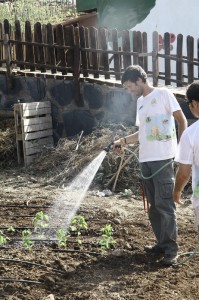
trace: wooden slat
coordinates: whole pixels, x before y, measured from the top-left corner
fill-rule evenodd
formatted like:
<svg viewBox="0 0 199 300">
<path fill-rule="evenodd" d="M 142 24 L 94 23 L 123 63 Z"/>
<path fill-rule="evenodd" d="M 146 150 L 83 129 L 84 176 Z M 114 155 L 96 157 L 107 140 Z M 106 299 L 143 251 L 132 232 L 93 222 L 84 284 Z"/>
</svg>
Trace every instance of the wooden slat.
<svg viewBox="0 0 199 300">
<path fill-rule="evenodd" d="M 99 56 L 96 52 L 92 52 L 92 62 L 91 62 L 94 73 L 94 78 L 99 78 L 99 75 L 97 71 L 99 70 Z M 97 49 L 98 45 L 97 40 L 97 29 L 93 27 L 90 27 L 90 44 L 92 49 Z"/>
<path fill-rule="evenodd" d="M 20 61 L 24 61 L 23 53 L 23 49 L 22 44 L 19 43 L 15 45 L 16 51 L 16 60 Z M 15 22 L 15 39 L 19 41 L 22 41 L 22 36 L 20 23 L 17 19 Z M 21 69 L 25 69 L 25 66 L 21 64 L 17 66 L 21 67 L 19 68 Z"/>
<path fill-rule="evenodd" d="M 55 52 L 55 48 L 49 47 L 48 46 L 46 53 L 47 51 L 47 54 L 46 63 L 52 65 L 52 66 L 56 66 L 56 59 Z M 54 44 L 54 33 L 52 25 L 49 22 L 46 27 L 47 35 L 47 44 L 52 45 Z M 53 67 L 51 69 L 52 74 L 54 74 L 56 73 L 56 69 L 57 68 Z"/>
<path fill-rule="evenodd" d="M 143 53 L 143 47 L 142 34 L 139 30 L 137 33 L 137 52 L 139 53 Z M 138 63 L 142 68 L 144 65 L 144 61 L 142 56 L 141 56 L 139 57 L 138 58 Z"/>
<path fill-rule="evenodd" d="M 28 141 L 26 140 L 31 140 L 38 139 L 48 136 L 52 136 L 53 134 L 53 130 L 51 129 L 46 129 L 48 130 L 38 131 L 39 132 L 25 133 L 23 135 L 23 140 Z"/>
<path fill-rule="evenodd" d="M 74 96 L 75 102 L 78 107 L 83 107 L 84 105 L 83 98 L 81 97 L 80 88 L 80 80 L 79 82 L 80 74 L 80 47 L 79 42 L 80 44 L 79 31 L 79 27 L 76 27 L 75 30 L 75 39 L 74 54 L 75 60 L 74 58 L 74 63 L 73 72 L 74 78 L 73 82 L 74 86 Z"/>
<path fill-rule="evenodd" d="M 130 43 L 129 30 L 124 30 L 122 33 L 122 48 L 124 52 L 130 52 L 131 48 L 130 50 Z M 130 64 L 131 66 L 131 55 L 129 54 L 123 54 L 123 68 L 126 69 Z"/>
<path fill-rule="evenodd" d="M 89 49 L 90 47 L 90 33 L 88 28 L 85 28 L 85 38 L 86 48 Z M 90 70 L 91 66 L 91 52 L 88 52 L 87 56 L 88 62 L 88 67 Z"/>
<path fill-rule="evenodd" d="M 34 58 L 34 47 L 35 46 L 27 44 L 29 45 L 25 45 L 25 56 L 26 54 L 25 60 L 26 62 L 30 62 L 30 66 L 27 65 L 26 68 L 30 67 L 30 71 L 35 71 L 35 66 L 33 65 L 35 61 Z M 28 42 L 32 42 L 32 38 L 31 25 L 29 21 L 26 21 L 25 24 L 25 41 Z"/>
<path fill-rule="evenodd" d="M 57 65 L 63 67 L 61 66 L 65 67 L 67 66 L 66 61 L 66 55 L 65 50 L 60 48 L 61 49 L 57 49 Z M 56 41 L 58 45 L 64 45 L 64 37 L 63 28 L 61 24 L 60 24 L 56 26 Z M 67 71 L 63 69 L 62 71 L 62 75 L 66 75 L 67 73 Z"/>
<path fill-rule="evenodd" d="M 24 141 L 24 147 L 26 150 L 31 148 L 40 147 L 38 148 L 43 147 L 47 144 L 53 145 L 53 138 L 52 136 L 48 136 L 40 139 L 27 141 Z"/>
<path fill-rule="evenodd" d="M 101 55 L 101 66 L 103 70 L 108 71 L 109 71 L 109 66 L 108 53 L 105 52 L 108 50 L 108 30 L 104 28 L 99 28 L 99 32 L 98 30 L 99 36 L 99 43 L 102 50 L 104 50 L 104 51 Z M 105 79 L 110 79 L 110 75 L 109 74 L 105 74 Z"/>
<path fill-rule="evenodd" d="M 4 19 L 4 34 L 8 34 L 10 37 L 11 27 L 11 26 L 8 20 L 9 19 Z"/>
<path fill-rule="evenodd" d="M 143 48 L 143 50 L 142 48 L 143 53 L 148 53 L 148 49 L 147 38 L 147 33 L 145 32 L 143 32 L 142 36 Z M 143 67 L 146 73 L 148 74 L 148 56 L 144 56 L 146 57 L 143 57 Z"/>
<path fill-rule="evenodd" d="M 70 25 L 71 26 L 65 26 L 64 29 L 64 36 L 65 44 L 66 46 L 70 46 L 72 48 L 66 50 L 66 63 L 70 70 L 68 71 L 73 72 L 75 58 L 74 54 L 75 36 L 74 26 Z"/>
<path fill-rule="evenodd" d="M 138 44 L 137 31 L 133 31 L 132 36 L 133 34 L 133 52 L 138 52 Z M 133 55 L 133 64 L 136 65 L 138 64 L 138 55 Z"/>
<path fill-rule="evenodd" d="M 83 76 L 87 77 L 89 73 L 88 72 L 88 53 L 85 51 L 83 51 L 81 50 L 81 64 L 82 68 Z M 83 49 L 87 48 L 86 47 L 86 37 L 85 28 L 82 26 L 79 27 L 80 41 L 80 45 L 81 49 Z"/>
<path fill-rule="evenodd" d="M 171 75 L 171 62 L 170 58 L 166 57 L 165 58 L 165 83 L 166 85 L 170 85 L 171 83 L 171 79 L 170 81 Z M 170 55 L 170 33 L 166 32 L 164 35 L 164 47 L 165 55 L 171 56 Z"/>
<path fill-rule="evenodd" d="M 34 153 L 39 153 L 46 148 L 55 146 L 53 144 L 53 140 L 52 136 L 49 137 L 40 139 L 35 141 L 34 143 L 30 141 L 25 141 L 24 144 L 24 151 L 26 156 L 29 155 L 36 154 Z M 40 143 L 37 142 L 40 141 Z"/>
<path fill-rule="evenodd" d="M 4 59 L 3 58 L 3 45 L 4 44 L 0 43 L 0 60 Z M 3 26 L 1 22 L 0 24 L 0 38 L 2 41 L 3 37 Z M 0 67 L 2 67 L 2 63 L 0 61 Z"/>
<path fill-rule="evenodd" d="M 120 73 L 121 71 L 121 59 L 119 54 L 113 54 L 114 67 L 114 71 L 117 73 Z M 113 50 L 117 52 L 119 52 L 118 41 L 118 31 L 115 29 L 113 29 L 112 32 L 112 40 Z M 115 76 L 116 80 L 120 80 L 121 78 L 120 74 L 116 74 Z"/>
<path fill-rule="evenodd" d="M 30 118 L 23 118 L 23 125 L 26 126 L 31 126 L 37 124 L 35 125 L 39 124 L 38 125 L 40 124 L 47 123 L 51 122 L 51 126 L 52 124 L 52 116 L 50 115 L 47 115 L 38 117 Z M 52 126 L 50 127 L 52 128 Z"/>
<path fill-rule="evenodd" d="M 183 85 L 182 86 L 183 76 L 183 65 L 181 60 L 179 60 L 182 59 L 183 49 L 183 36 L 182 34 L 178 34 L 177 37 L 177 57 L 180 59 L 177 61 L 176 64 L 176 73 L 177 85 L 178 87 L 182 87 Z"/>
<path fill-rule="evenodd" d="M 42 130 L 51 129 L 52 127 L 52 122 L 48 122 L 48 123 L 37 124 L 33 125 L 24 126 L 24 131 L 25 133 L 29 132 L 33 132 Z"/>
<path fill-rule="evenodd" d="M 34 49 L 35 62 L 38 63 L 44 64 L 45 66 L 45 57 L 44 48 L 41 46 L 35 46 Z M 43 43 L 42 30 L 41 23 L 37 22 L 34 26 L 34 38 L 35 42 L 42 43 Z M 40 68 L 41 72 L 45 72 L 46 70 L 47 69 L 43 66 Z"/>
<path fill-rule="evenodd" d="M 31 117 L 40 115 L 49 114 L 51 113 L 51 108 L 45 107 L 47 108 L 39 108 L 36 110 L 25 109 L 23 112 L 23 117 Z"/>
<path fill-rule="evenodd" d="M 158 32 L 156 31 L 154 32 L 153 33 L 153 47 L 152 62 L 152 66 L 153 82 L 153 86 L 157 86 L 158 84 L 158 77 L 159 73 L 158 62 L 158 53 L 159 43 L 159 39 Z"/>
<path fill-rule="evenodd" d="M 22 107 L 23 111 L 29 109 L 36 110 L 42 108 L 47 108 L 45 107 L 50 108 L 51 106 L 51 102 L 49 101 L 46 101 L 42 102 L 34 102 L 26 103 L 22 103 L 17 106 Z"/>
<path fill-rule="evenodd" d="M 187 36 L 187 57 L 189 61 L 193 61 L 194 59 L 194 39 L 191 35 Z M 193 82 L 194 78 L 194 71 L 193 64 L 192 64 L 188 62 L 188 82 L 189 84 Z"/>
</svg>

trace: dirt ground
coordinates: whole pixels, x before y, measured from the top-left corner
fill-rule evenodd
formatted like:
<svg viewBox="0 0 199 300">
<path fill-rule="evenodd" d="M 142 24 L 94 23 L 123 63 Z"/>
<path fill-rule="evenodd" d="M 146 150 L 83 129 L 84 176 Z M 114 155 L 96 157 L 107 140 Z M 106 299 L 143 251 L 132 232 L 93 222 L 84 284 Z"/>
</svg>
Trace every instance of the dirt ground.
<svg viewBox="0 0 199 300">
<path fill-rule="evenodd" d="M 115 193 L 105 197 L 98 192 L 89 190 L 79 209 L 78 213 L 87 220 L 88 230 L 83 231 L 81 236 L 82 246 L 77 245 L 77 236 L 69 236 L 66 248 L 59 247 L 56 241 L 47 239 L 36 241 L 31 250 L 24 248 L 20 239 L 22 230 L 32 227 L 33 216 L 39 211 L 47 212 L 49 207 L 55 203 L 63 189 L 51 185 L 43 184 L 41 180 L 24 169 L 13 167 L 0 172 L 1 234 L 10 238 L 9 242 L 0 246 L 0 299 L 13 300 L 54 300 L 92 300 L 96 299 L 101 300 L 154 299 L 158 296 L 160 300 L 166 299 L 192 300 L 199 299 L 199 282 L 198 259 L 197 254 L 191 257 L 185 254 L 192 252 L 198 245 L 198 239 L 194 227 L 194 221 L 192 207 L 188 200 L 181 206 L 177 208 L 180 254 L 178 261 L 179 265 L 165 268 L 159 263 L 160 257 L 145 255 L 144 246 L 148 244 L 153 244 L 155 240 L 146 214 L 143 208 L 142 196 L 137 195 L 125 196 L 120 193 Z M 109 223 L 113 229 L 113 237 L 116 243 L 110 250 L 105 252 L 100 248 L 98 243 L 101 235 L 100 229 Z M 10 226 L 15 227 L 15 232 L 7 232 Z"/>
</svg>

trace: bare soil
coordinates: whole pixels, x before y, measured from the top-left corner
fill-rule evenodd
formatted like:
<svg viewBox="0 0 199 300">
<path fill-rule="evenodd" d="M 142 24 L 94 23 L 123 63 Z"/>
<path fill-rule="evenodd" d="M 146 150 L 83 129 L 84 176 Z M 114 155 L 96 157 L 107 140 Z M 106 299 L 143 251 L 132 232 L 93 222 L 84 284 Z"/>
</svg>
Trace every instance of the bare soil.
<svg viewBox="0 0 199 300">
<path fill-rule="evenodd" d="M 146 213 L 143 208 L 142 196 L 123 197 L 119 192 L 106 197 L 100 197 L 89 190 L 79 209 L 78 213 L 85 217 L 88 223 L 88 231 L 82 232 L 81 239 L 83 243 L 81 247 L 78 246 L 76 235 L 70 237 L 66 248 L 59 247 L 56 241 L 46 240 L 36 241 L 31 250 L 24 249 L 21 240 L 21 233 L 23 229 L 32 228 L 33 217 L 37 211 L 48 211 L 48 207 L 54 204 L 62 191 L 53 185 L 42 184 L 41 180 L 20 169 L 14 167 L 0 172 L 0 185 L 1 229 L 6 236 L 10 238 L 7 244 L 0 246 L 0 299 L 40 300 L 44 299 L 69 300 L 101 300 L 154 299 L 158 297 L 162 300 L 174 299 L 184 300 L 199 299 L 199 282 L 198 259 L 197 254 L 191 257 L 184 254 L 194 250 L 198 245 L 198 239 L 194 227 L 194 220 L 192 208 L 189 201 L 177 208 L 180 254 L 178 261 L 179 265 L 165 268 L 159 263 L 160 257 L 148 255 L 144 252 L 144 246 L 155 242 L 153 234 Z M 113 229 L 113 237 L 117 242 L 109 251 L 103 252 L 98 244 L 101 234 L 100 229 L 109 223 Z M 15 232 L 11 233 L 6 230 L 11 226 L 15 227 Z"/>
</svg>

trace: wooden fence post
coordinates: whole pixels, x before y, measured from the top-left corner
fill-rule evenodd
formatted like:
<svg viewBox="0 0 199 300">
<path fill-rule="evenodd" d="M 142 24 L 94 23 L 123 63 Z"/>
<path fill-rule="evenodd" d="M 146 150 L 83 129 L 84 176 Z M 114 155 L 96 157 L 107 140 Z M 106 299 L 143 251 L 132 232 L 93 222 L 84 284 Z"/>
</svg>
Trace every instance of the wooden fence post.
<svg viewBox="0 0 199 300">
<path fill-rule="evenodd" d="M 153 32 L 153 43 L 152 60 L 152 70 L 153 82 L 153 86 L 157 86 L 158 84 L 159 67 L 158 66 L 158 32 L 154 31 L 156 32 Z"/>
<path fill-rule="evenodd" d="M 9 35 L 7 34 L 3 34 L 3 43 L 5 56 L 6 66 L 7 73 L 6 76 L 7 74 L 8 85 L 8 89 L 11 89 L 12 87 L 12 74 L 11 57 L 11 52 L 9 40 Z"/>
</svg>

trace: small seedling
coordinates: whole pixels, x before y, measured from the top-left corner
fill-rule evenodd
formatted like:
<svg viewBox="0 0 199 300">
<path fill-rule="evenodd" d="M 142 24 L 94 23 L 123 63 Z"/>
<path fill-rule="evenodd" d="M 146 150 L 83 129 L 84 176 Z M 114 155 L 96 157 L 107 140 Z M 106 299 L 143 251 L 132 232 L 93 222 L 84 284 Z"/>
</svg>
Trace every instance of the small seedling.
<svg viewBox="0 0 199 300">
<path fill-rule="evenodd" d="M 11 233 L 15 232 L 15 228 L 12 226 L 11 226 L 6 230 Z"/>
<path fill-rule="evenodd" d="M 116 244 L 116 242 L 113 238 L 112 236 L 102 235 L 101 240 L 100 238 L 99 244 L 103 250 L 108 250 L 110 249 L 112 245 Z"/>
<path fill-rule="evenodd" d="M 112 236 L 113 230 L 112 226 L 109 224 L 107 224 L 102 228 L 101 228 L 100 232 L 101 231 L 103 235 L 110 236 Z"/>
<path fill-rule="evenodd" d="M 39 233 L 40 237 L 40 238 L 44 238 L 44 229 L 48 227 L 49 216 L 43 212 L 41 211 L 39 212 L 37 212 L 33 220 L 34 227 L 34 231 L 35 233 Z"/>
<path fill-rule="evenodd" d="M 25 230 L 22 231 L 22 243 L 25 248 L 29 250 L 31 250 L 33 245 L 34 245 L 34 243 L 30 238 L 30 237 L 32 233 L 30 230 L 25 229 Z"/>
<path fill-rule="evenodd" d="M 116 244 L 116 242 L 113 238 L 112 236 L 113 232 L 112 226 L 108 224 L 106 225 L 102 228 L 101 229 L 100 231 L 102 232 L 102 236 L 99 242 L 99 244 L 103 250 L 108 250 L 110 249 L 112 245 Z"/>
<path fill-rule="evenodd" d="M 61 228 L 57 230 L 58 245 L 61 247 L 64 247 L 65 249 L 67 241 L 67 237 L 69 234 L 68 230 L 62 229 Z"/>
<path fill-rule="evenodd" d="M 1 229 L 0 231 L 0 245 L 4 245 L 8 243 L 9 240 L 10 242 L 10 239 L 6 236 L 5 235 Z"/>
<path fill-rule="evenodd" d="M 72 221 L 71 222 L 72 226 L 71 224 L 70 229 L 73 232 L 77 232 L 77 236 L 80 237 L 81 235 L 81 230 L 87 230 L 88 228 L 87 222 L 86 221 L 84 217 L 79 215 L 80 216 L 77 216 L 73 217 Z M 81 245 L 82 243 L 82 242 L 79 238 L 78 240 L 78 245 Z"/>
</svg>

